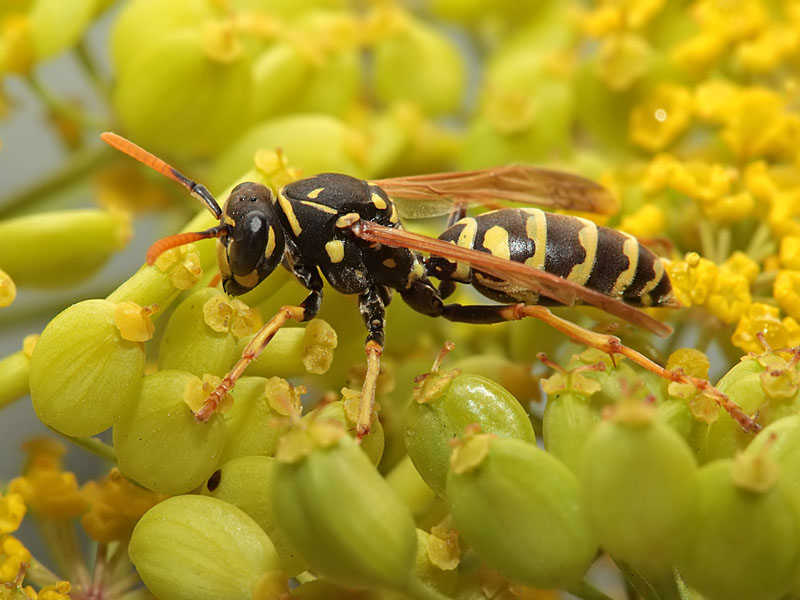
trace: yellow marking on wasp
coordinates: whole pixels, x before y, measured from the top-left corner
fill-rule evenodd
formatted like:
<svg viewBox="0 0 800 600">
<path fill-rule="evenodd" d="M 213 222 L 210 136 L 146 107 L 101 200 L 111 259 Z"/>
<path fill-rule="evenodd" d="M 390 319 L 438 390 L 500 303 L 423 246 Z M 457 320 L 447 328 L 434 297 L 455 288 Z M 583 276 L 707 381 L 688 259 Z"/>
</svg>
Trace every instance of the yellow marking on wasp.
<svg viewBox="0 0 800 600">
<path fill-rule="evenodd" d="M 613 297 L 620 297 L 634 279 L 638 265 L 639 249 L 639 244 L 635 237 L 624 232 L 619 232 L 621 236 L 623 234 L 626 238 L 623 244 L 623 253 L 628 259 L 628 267 L 618 275 L 612 288 L 609 295 Z"/>
<path fill-rule="evenodd" d="M 236 282 L 245 287 L 250 288 L 254 288 L 259 282 L 258 273 L 257 269 L 253 269 L 251 272 L 245 275 L 234 274 L 233 277 Z"/>
<path fill-rule="evenodd" d="M 496 225 L 487 230 L 484 235 L 483 244 L 484 248 L 490 252 L 493 256 L 504 259 L 509 260 L 510 256 L 509 236 L 507 230 L 501 227 Z"/>
<path fill-rule="evenodd" d="M 337 214 L 338 212 L 337 210 L 331 207 L 321 204 L 313 202 L 303 200 L 299 202 L 304 205 L 320 211 L 325 212 L 331 214 Z"/>
<path fill-rule="evenodd" d="M 392 202 L 391 209 L 391 213 L 389 219 L 391 223 L 395 224 L 399 222 L 399 218 L 397 209 L 395 204 L 393 203 Z"/>
<path fill-rule="evenodd" d="M 335 225 L 338 228 L 346 228 L 357 222 L 360 218 L 360 214 L 359 216 L 358 213 L 349 213 L 337 219 Z"/>
<path fill-rule="evenodd" d="M 223 279 L 228 279 L 232 274 L 228 260 L 227 252 L 227 248 L 218 237 L 216 246 L 217 262 L 221 275 Z"/>
<path fill-rule="evenodd" d="M 477 221 L 471 217 L 466 217 L 459 220 L 455 225 L 462 225 L 464 226 L 459 235 L 456 245 L 468 249 L 473 249 L 478 226 Z M 451 277 L 456 280 L 463 281 L 469 281 L 471 272 L 471 268 L 468 263 L 460 262 L 456 262 L 456 268 Z M 447 261 L 452 264 L 454 261 Z"/>
<path fill-rule="evenodd" d="M 529 215 L 526 221 L 526 234 L 530 240 L 534 242 L 534 255 L 525 260 L 525 264 L 539 269 L 544 269 L 547 238 L 547 227 L 546 216 L 544 212 L 538 209 L 524 209 Z"/>
<path fill-rule="evenodd" d="M 345 251 L 343 242 L 340 240 L 331 240 L 325 244 L 325 249 L 331 262 L 334 263 L 339 263 L 343 260 Z"/>
<path fill-rule="evenodd" d="M 320 187 L 313 190 L 307 194 L 307 198 L 312 199 L 312 200 L 317 198 L 321 192 L 325 189 L 324 187 Z"/>
<path fill-rule="evenodd" d="M 664 275 L 664 265 L 660 260 L 654 259 L 653 267 L 654 275 L 652 279 L 646 283 L 640 294 L 643 305 L 648 306 L 652 305 L 652 300 L 650 293 L 659 283 Z"/>
<path fill-rule="evenodd" d="M 578 231 L 578 240 L 585 252 L 585 259 L 579 264 L 574 265 L 568 274 L 567 279 L 581 285 L 585 284 L 588 280 L 592 272 L 594 266 L 598 244 L 598 230 L 596 224 L 587 219 L 576 217 L 583 223 L 583 227 Z"/>
<path fill-rule="evenodd" d="M 224 214 L 223 222 L 233 227 L 237 226 L 235 221 L 231 216 L 226 214 L 225 216 Z"/>
<path fill-rule="evenodd" d="M 299 236 L 302 232 L 302 228 L 295 214 L 291 203 L 281 191 L 278 196 L 278 201 L 282 210 L 286 217 L 295 236 Z"/>
<path fill-rule="evenodd" d="M 275 249 L 276 243 L 276 238 L 274 228 L 271 226 L 269 226 L 268 231 L 268 235 L 267 244 L 265 250 L 265 257 L 269 258 L 273 253 Z"/>
<path fill-rule="evenodd" d="M 371 195 L 371 200 L 375 207 L 379 210 L 383 210 L 387 208 L 387 204 L 385 200 L 378 194 L 373 191 Z"/>
<path fill-rule="evenodd" d="M 395 260 L 391 258 L 388 258 L 383 261 L 382 260 L 382 264 L 388 268 L 395 268 L 397 265 Z"/>
</svg>

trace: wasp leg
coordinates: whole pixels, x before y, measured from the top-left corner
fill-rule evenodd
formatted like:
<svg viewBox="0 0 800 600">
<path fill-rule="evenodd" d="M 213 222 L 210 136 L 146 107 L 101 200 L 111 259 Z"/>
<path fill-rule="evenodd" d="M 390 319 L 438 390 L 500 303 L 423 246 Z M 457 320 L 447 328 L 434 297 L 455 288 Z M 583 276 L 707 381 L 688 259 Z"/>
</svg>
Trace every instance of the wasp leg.
<svg viewBox="0 0 800 600">
<path fill-rule="evenodd" d="M 257 332 L 244 349 L 241 357 L 213 392 L 208 396 L 203 405 L 195 414 L 195 418 L 199 421 L 206 422 L 214 412 L 226 393 L 230 392 L 249 364 L 262 353 L 279 329 L 290 319 L 302 322 L 312 319 L 318 313 L 321 303 L 321 290 L 313 290 L 299 306 L 284 306 Z"/>
<path fill-rule="evenodd" d="M 380 369 L 380 358 L 383 352 L 384 342 L 385 314 L 385 305 L 379 288 L 375 286 L 359 296 L 359 310 L 369 332 L 365 344 L 365 351 L 367 362 L 367 368 L 360 398 L 356 426 L 356 439 L 361 441 L 369 432 L 373 414 L 377 379 Z"/>
</svg>

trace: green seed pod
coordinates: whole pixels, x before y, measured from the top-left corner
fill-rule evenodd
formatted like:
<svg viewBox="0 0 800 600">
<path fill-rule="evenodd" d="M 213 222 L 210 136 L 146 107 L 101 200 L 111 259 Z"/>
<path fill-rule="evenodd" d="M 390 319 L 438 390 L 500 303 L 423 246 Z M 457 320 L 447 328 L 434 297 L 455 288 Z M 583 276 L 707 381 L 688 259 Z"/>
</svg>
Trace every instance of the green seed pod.
<svg viewBox="0 0 800 600">
<path fill-rule="evenodd" d="M 13 303 L 16 297 L 16 286 L 13 280 L 4 270 L 0 269 L 0 308 L 6 307 Z"/>
<path fill-rule="evenodd" d="M 415 400 L 410 403 L 406 413 L 405 441 L 408 453 L 415 467 L 426 482 L 439 497 L 444 497 L 451 450 L 450 442 L 462 434 L 467 426 L 478 425 L 483 433 L 491 433 L 499 437 L 508 437 L 535 443 L 535 435 L 528 415 L 516 399 L 503 387 L 489 379 L 476 375 L 460 375 L 452 371 L 445 373 L 431 373 L 415 392 Z"/>
<path fill-rule="evenodd" d="M 251 71 L 249 61 L 244 53 L 228 59 L 217 57 L 209 47 L 209 32 L 184 29 L 165 34 L 147 46 L 119 72 L 112 102 L 120 123 L 133 139 L 154 151 L 164 147 L 177 154 L 206 154 L 230 142 L 243 128 L 248 121 L 251 99 Z"/>
<path fill-rule="evenodd" d="M 73 46 L 81 39 L 89 25 L 95 12 L 96 0 L 77 0 L 66 2 L 59 0 L 36 0 L 33 4 L 29 13 L 31 35 L 37 58 L 43 60 L 51 57 Z"/>
<path fill-rule="evenodd" d="M 23 340 L 22 349 L 0 359 L 0 409 L 9 404 L 21 398 L 29 393 L 29 380 L 31 356 L 39 335 L 29 335 Z"/>
<path fill-rule="evenodd" d="M 397 13 L 395 27 L 378 38 L 374 46 L 373 69 L 373 79 L 376 95 L 381 102 L 387 105 L 397 101 L 408 101 L 416 104 L 425 112 L 432 114 L 441 114 L 454 111 L 461 105 L 466 83 L 466 70 L 463 58 L 455 45 L 442 32 L 407 14 Z"/>
<path fill-rule="evenodd" d="M 338 339 L 336 332 L 328 322 L 321 319 L 315 319 L 300 327 L 285 327 L 279 330 L 259 357 L 250 364 L 246 372 L 251 375 L 266 377 L 278 375 L 289 378 L 309 374 L 323 374 L 327 372 L 334 358 L 333 350 L 337 347 Z M 239 342 L 235 352 L 240 355 L 253 336 L 245 336 Z"/>
<path fill-rule="evenodd" d="M 572 391 L 567 391 L 560 394 L 549 394 L 543 417 L 543 438 L 545 449 L 560 460 L 574 473 L 578 474 L 583 450 L 586 439 L 600 419 L 600 412 L 589 397 Z"/>
<path fill-rule="evenodd" d="M 777 468 L 768 458 L 739 455 L 736 460 L 723 459 L 712 462 L 699 471 L 700 494 L 693 526 L 689 528 L 690 535 L 684 552 L 677 562 L 678 569 L 688 585 L 697 590 L 710 600 L 767 600 L 779 597 L 787 589 L 796 573 L 800 550 L 797 507 L 780 484 Z"/>
<path fill-rule="evenodd" d="M 134 529 L 128 548 L 130 558 L 148 589 L 158 598 L 174 600 L 252 600 L 254 590 L 264 576 L 280 569 L 280 564 L 272 543 L 256 522 L 235 506 L 217 499 L 203 496 L 188 495 L 170 498 L 158 504 L 145 513 Z"/>
<path fill-rule="evenodd" d="M 212 187 L 222 187 L 240 178 L 241 174 L 253 168 L 255 152 L 260 149 L 273 150 L 280 148 L 292 166 L 300 169 L 305 173 L 338 172 L 358 176 L 364 175 L 358 148 L 359 133 L 335 117 L 324 115 L 291 115 L 269 120 L 250 129 L 235 142 L 217 159 L 210 180 Z"/>
<path fill-rule="evenodd" d="M 296 46 L 288 42 L 277 41 L 258 55 L 253 64 L 254 106 L 254 118 L 259 120 L 292 111 L 292 101 L 302 96 L 304 84 L 307 80 L 311 66 Z"/>
<path fill-rule="evenodd" d="M 139 398 L 135 408 L 117 422 L 113 430 L 113 442 L 121 472 L 146 488 L 168 494 L 185 493 L 201 485 L 215 469 L 225 444 L 225 424 L 221 415 L 215 412 L 207 423 L 198 422 L 186 401 L 207 396 L 199 379 L 188 373 L 177 371 L 160 371 L 144 377 Z"/>
<path fill-rule="evenodd" d="M 647 576 L 668 573 L 689 532 L 698 491 L 696 462 L 688 446 L 678 433 L 656 418 L 656 410 L 651 406 L 625 403 L 620 405 L 612 420 L 600 423 L 586 440 L 579 476 L 591 525 L 602 547 L 615 558 L 627 563 Z"/>
<path fill-rule="evenodd" d="M 106 430 L 127 413 L 138 398 L 143 373 L 145 354 L 142 342 L 125 339 L 117 323 L 117 305 L 105 300 L 86 300 L 68 307 L 58 315 L 46 326 L 33 351 L 30 367 L 30 389 L 34 409 L 42 422 L 62 433 L 74 436 L 91 436 Z"/>
<path fill-rule="evenodd" d="M 354 441 L 346 435 L 342 427 L 329 422 L 311 422 L 307 429 L 294 429 L 283 438 L 277 457 L 280 462 L 272 489 L 274 507 L 280 526 L 291 544 L 312 569 L 328 579 L 345 586 L 409 590 L 417 548 L 417 535 L 412 517 Z"/>
<path fill-rule="evenodd" d="M 457 529 L 477 555 L 489 566 L 516 583 L 539 588 L 562 588 L 579 580 L 594 560 L 598 544 L 591 534 L 586 510 L 583 504 L 577 479 L 562 463 L 534 445 L 515 439 L 504 439 L 482 434 L 469 437 L 454 450 L 447 482 L 446 499 Z"/>
<path fill-rule="evenodd" d="M 129 218 L 118 213 L 88 209 L 34 214 L 0 221 L 0 258 L 3 268 L 19 287 L 27 286 L 49 288 L 72 285 L 92 275 L 117 251 L 124 247 L 130 237 Z"/>
<path fill-rule="evenodd" d="M 280 529 L 273 506 L 271 490 L 274 486 L 274 477 L 278 465 L 275 458 L 263 456 L 245 456 L 225 462 L 214 472 L 203 487 L 201 493 L 235 505 L 253 519 L 266 533 L 273 544 L 281 563 L 281 569 L 289 577 L 294 576 L 308 568 L 293 550 Z"/>
<path fill-rule="evenodd" d="M 194 292 L 178 305 L 170 317 L 159 348 L 159 367 L 165 370 L 181 370 L 189 372 L 199 377 L 207 373 L 220 377 L 223 377 L 239 355 L 236 348 L 239 337 L 234 334 L 243 332 L 252 333 L 252 316 L 247 315 L 249 310 L 242 302 L 231 301 L 221 290 L 213 288 L 204 288 Z"/>
<path fill-rule="evenodd" d="M 436 590 L 449 597 L 455 587 L 458 577 L 456 567 L 458 563 L 457 559 L 445 570 L 433 561 L 438 560 L 437 549 L 445 541 L 417 528 L 417 537 L 418 545 L 414 571 L 417 577 L 429 587 Z M 408 596 L 402 593 L 393 591 L 381 591 L 373 595 L 375 600 L 405 600 Z"/>
<path fill-rule="evenodd" d="M 331 420 L 343 426 L 351 435 L 355 435 L 355 430 L 358 414 L 358 406 L 361 392 L 354 392 L 345 388 L 343 400 L 327 403 L 306 414 L 303 418 L 309 420 Z M 380 463 L 384 447 L 384 431 L 379 419 L 373 418 L 368 435 L 361 440 L 360 446 L 375 467 Z"/>
<path fill-rule="evenodd" d="M 276 377 L 270 379 L 248 376 L 240 378 L 232 392 L 234 403 L 224 415 L 225 419 L 226 443 L 220 462 L 228 461 L 234 458 L 255 455 L 270 456 L 274 454 L 278 441 L 288 428 L 288 416 L 301 413 L 300 396 L 296 388 L 283 379 Z"/>
</svg>

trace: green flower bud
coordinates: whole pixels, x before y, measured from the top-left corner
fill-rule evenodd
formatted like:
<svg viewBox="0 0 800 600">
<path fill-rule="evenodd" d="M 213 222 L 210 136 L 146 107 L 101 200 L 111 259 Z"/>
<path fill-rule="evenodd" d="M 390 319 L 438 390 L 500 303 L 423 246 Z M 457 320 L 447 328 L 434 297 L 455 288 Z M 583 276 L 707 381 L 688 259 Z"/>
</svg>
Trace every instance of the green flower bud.
<svg viewBox="0 0 800 600">
<path fill-rule="evenodd" d="M 431 373 L 415 392 L 415 400 L 409 405 L 406 415 L 405 440 L 408 453 L 418 472 L 438 496 L 444 496 L 451 451 L 450 442 L 464 433 L 466 427 L 476 425 L 485 433 L 491 433 L 499 437 L 508 437 L 535 443 L 535 435 L 528 415 L 516 399 L 503 387 L 489 379 L 476 375 L 460 375 L 453 371 L 446 373 Z"/>
<path fill-rule="evenodd" d="M 36 0 L 33 4 L 29 13 L 32 40 L 34 44 L 37 58 L 41 60 L 49 58 L 73 46 L 81 39 L 88 27 L 95 12 L 96 0 L 77 0 L 66 2 L 59 0 Z"/>
<path fill-rule="evenodd" d="M 221 187 L 240 178 L 242 174 L 253 167 L 256 151 L 281 149 L 291 165 L 300 169 L 303 173 L 338 172 L 359 176 L 364 175 L 360 157 L 362 153 L 358 132 L 338 119 L 325 115 L 292 115 L 266 121 L 252 128 L 231 145 L 217 160 L 210 180 L 212 184 Z"/>
<path fill-rule="evenodd" d="M 301 391 L 283 379 L 276 377 L 270 379 L 246 376 L 239 379 L 232 392 L 233 402 L 229 410 L 224 413 L 225 420 L 226 442 L 221 461 L 227 461 L 239 457 L 259 455 L 270 456 L 274 454 L 278 441 L 288 428 L 288 416 L 301 413 L 300 395 Z"/>
<path fill-rule="evenodd" d="M 623 403 L 618 409 L 612 420 L 600 423 L 587 439 L 583 451 L 583 459 L 579 475 L 590 520 L 601 546 L 615 558 L 624 561 L 647 576 L 668 573 L 689 532 L 698 492 L 696 461 L 684 440 L 669 426 L 657 420 L 655 409 L 647 405 Z"/>
<path fill-rule="evenodd" d="M 203 487 L 201 493 L 235 505 L 253 519 L 266 533 L 273 544 L 280 561 L 282 571 L 290 577 L 304 571 L 307 567 L 291 547 L 281 530 L 273 506 L 271 490 L 274 486 L 274 476 L 278 466 L 275 458 L 263 456 L 245 456 L 225 462 L 211 476 Z"/>
<path fill-rule="evenodd" d="M 345 586 L 409 590 L 417 547 L 417 536 L 412 516 L 394 494 L 367 457 L 345 433 L 342 427 L 328 422 L 311 422 L 307 429 L 294 429 L 283 438 L 277 457 L 281 463 L 276 473 L 272 490 L 274 508 L 281 528 L 291 544 L 315 572 Z"/>
<path fill-rule="evenodd" d="M 344 400 L 326 403 L 307 414 L 303 418 L 309 420 L 331 420 L 343 426 L 350 435 L 355 435 L 355 429 L 358 416 L 358 407 L 360 400 L 360 393 L 346 388 L 343 390 Z M 384 447 L 384 431 L 380 421 L 374 416 L 368 435 L 361 440 L 360 446 L 375 467 L 380 463 Z"/>
<path fill-rule="evenodd" d="M 454 111 L 461 105 L 466 83 L 466 70 L 463 58 L 454 43 L 440 31 L 409 15 L 399 13 L 391 15 L 395 25 L 379 36 L 374 46 L 373 67 L 373 79 L 376 95 L 381 102 L 387 105 L 397 101 L 408 101 L 416 104 L 425 112 L 432 114 L 441 114 Z"/>
<path fill-rule="evenodd" d="M 193 293 L 177 306 L 169 319 L 159 349 L 159 367 L 165 370 L 184 370 L 198 376 L 208 373 L 222 378 L 241 353 L 237 353 L 238 338 L 253 331 L 254 320 L 250 309 L 240 301 L 230 299 L 217 288 L 203 288 Z"/>
<path fill-rule="evenodd" d="M 154 151 L 168 147 L 172 153 L 207 154 L 234 139 L 248 121 L 251 98 L 251 75 L 249 62 L 244 54 L 233 60 L 220 58 L 208 52 L 206 32 L 186 29 L 169 32 L 149 44 L 119 72 L 112 102 L 121 124 L 131 138 Z"/>
<path fill-rule="evenodd" d="M 2 267 L 19 287 L 31 286 L 49 288 L 74 284 L 94 274 L 114 252 L 124 247 L 130 236 L 129 221 L 127 217 L 119 213 L 88 209 L 34 214 L 0 221 L 0 258 Z"/>
<path fill-rule="evenodd" d="M 282 41 L 277 41 L 266 49 L 254 60 L 253 69 L 254 101 L 254 119 L 264 119 L 285 112 L 292 112 L 292 102 L 303 95 L 303 85 L 307 80 L 311 66 L 308 60 L 294 44 Z"/>
<path fill-rule="evenodd" d="M 315 319 L 300 327 L 285 327 L 279 330 L 259 357 L 248 366 L 247 374 L 265 377 L 279 375 L 283 377 L 295 377 L 309 374 L 323 374 L 327 372 L 334 358 L 333 350 L 337 347 L 337 333 L 329 323 L 321 319 Z M 239 340 L 236 351 L 240 355 L 253 336 L 248 336 Z"/>
<path fill-rule="evenodd" d="M 429 587 L 439 591 L 449 597 L 455 588 L 458 577 L 458 572 L 455 568 L 458 564 L 457 556 L 451 564 L 447 564 L 446 570 L 438 563 L 444 554 L 441 549 L 445 541 L 417 528 L 417 553 L 414 568 L 415 575 Z M 384 591 L 375 594 L 375 600 L 405 600 L 409 596 L 395 591 Z M 457 550 L 457 534 L 455 534 L 455 544 Z"/>
<path fill-rule="evenodd" d="M 0 409 L 29 393 L 29 379 L 31 356 L 39 335 L 29 335 L 24 339 L 22 349 L 5 357 L 0 360 Z"/>
<path fill-rule="evenodd" d="M 16 286 L 13 280 L 4 270 L 0 269 L 0 308 L 6 307 L 13 303 L 16 297 Z"/>
<path fill-rule="evenodd" d="M 700 494 L 695 519 L 684 554 L 679 559 L 677 566 L 686 583 L 709 599 L 742 600 L 766 600 L 779 597 L 786 590 L 795 574 L 800 556 L 800 536 L 796 506 L 779 483 L 777 468 L 765 455 L 757 457 L 741 455 L 735 460 L 729 459 L 716 460 L 699 471 Z"/>
<path fill-rule="evenodd" d="M 117 321 L 117 304 L 104 300 L 87 300 L 68 307 L 58 315 L 46 326 L 33 351 L 30 367 L 30 389 L 34 410 L 45 424 L 65 434 L 80 437 L 94 435 L 110 427 L 130 410 L 138 398 L 144 366 L 145 353 L 142 342 L 125 339 Z"/>
<path fill-rule="evenodd" d="M 454 450 L 447 482 L 446 498 L 457 529 L 477 555 L 489 566 L 516 583 L 541 588 L 563 588 L 580 579 L 593 561 L 597 551 L 597 543 L 591 534 L 588 519 L 576 477 L 559 461 L 534 445 L 515 439 L 503 439 L 483 434 L 469 437 Z"/>
<path fill-rule="evenodd" d="M 583 449 L 586 439 L 600 419 L 600 412 L 589 397 L 572 391 L 567 391 L 560 394 L 548 395 L 543 418 L 543 438 L 545 449 L 560 460 L 574 473 L 578 474 Z"/>
<path fill-rule="evenodd" d="M 149 489 L 168 494 L 186 493 L 202 484 L 216 468 L 225 443 L 225 424 L 221 415 L 215 412 L 207 423 L 197 422 L 187 402 L 195 401 L 195 395 L 201 400 L 212 390 L 204 389 L 199 379 L 188 373 L 177 371 L 160 371 L 144 377 L 141 392 L 134 409 L 116 423 L 113 430 L 113 442 L 117 455 L 119 468 L 124 475 Z"/>
<path fill-rule="evenodd" d="M 170 498 L 154 506 L 143 516 L 134 529 L 128 548 L 130 558 L 148 589 L 157 597 L 176 600 L 251 600 L 262 577 L 280 569 L 278 557 L 271 542 L 255 521 L 237 507 L 216 498 L 189 495 Z"/>
</svg>

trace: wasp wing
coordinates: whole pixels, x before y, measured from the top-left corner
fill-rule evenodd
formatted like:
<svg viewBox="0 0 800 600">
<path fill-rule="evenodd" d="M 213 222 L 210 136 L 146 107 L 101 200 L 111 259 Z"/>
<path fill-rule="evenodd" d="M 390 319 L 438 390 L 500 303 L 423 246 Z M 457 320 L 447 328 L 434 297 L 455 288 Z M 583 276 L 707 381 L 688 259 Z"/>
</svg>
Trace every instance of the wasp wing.
<svg viewBox="0 0 800 600">
<path fill-rule="evenodd" d="M 446 214 L 452 210 L 453 203 L 478 203 L 499 208 L 501 200 L 550 208 L 558 208 L 612 215 L 618 208 L 617 201 L 607 189 L 595 182 L 570 173 L 524 165 L 510 165 L 501 167 L 457 172 L 451 172 L 374 180 L 397 204 L 401 214 L 408 218 L 421 218 Z"/>
<path fill-rule="evenodd" d="M 646 329 L 662 337 L 669 335 L 672 330 L 669 326 L 655 319 L 642 311 L 619 300 L 531 266 L 497 257 L 487 253 L 461 247 L 449 242 L 395 228 L 384 227 L 373 222 L 360 220 L 350 228 L 357 236 L 365 240 L 393 246 L 398 246 L 439 256 L 455 261 L 468 263 L 475 269 L 531 290 L 567 306 L 574 304 L 577 300 L 600 309 L 614 316 Z"/>
</svg>

